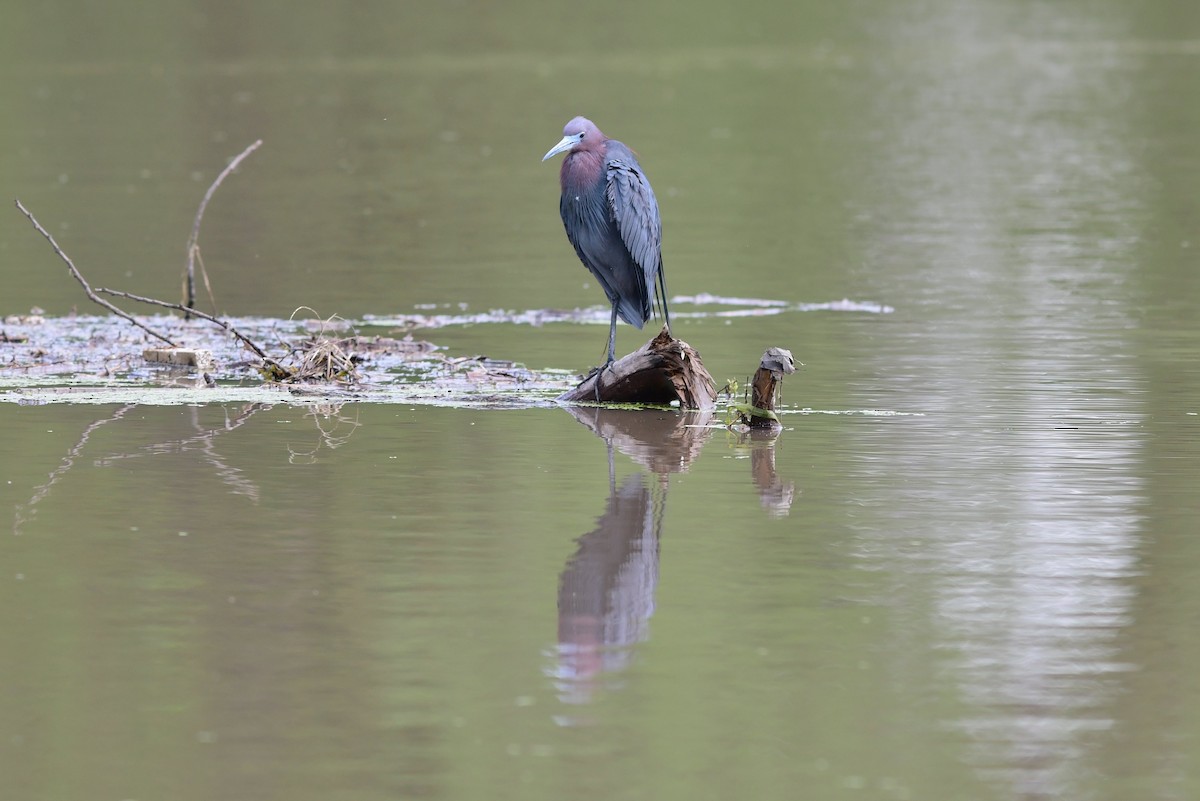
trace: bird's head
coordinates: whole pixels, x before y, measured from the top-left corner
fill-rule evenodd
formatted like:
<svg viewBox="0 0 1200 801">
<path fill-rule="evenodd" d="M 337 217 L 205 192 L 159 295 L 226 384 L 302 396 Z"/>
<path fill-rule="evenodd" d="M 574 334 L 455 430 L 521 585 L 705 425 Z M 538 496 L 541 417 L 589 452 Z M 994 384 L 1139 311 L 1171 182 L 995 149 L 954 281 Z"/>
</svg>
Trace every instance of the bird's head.
<svg viewBox="0 0 1200 801">
<path fill-rule="evenodd" d="M 598 147 L 604 141 L 604 136 L 591 121 L 581 116 L 577 116 L 565 125 L 563 131 L 563 138 L 543 157 L 542 162 L 553 156 L 566 151 L 573 151 L 590 149 Z"/>
</svg>

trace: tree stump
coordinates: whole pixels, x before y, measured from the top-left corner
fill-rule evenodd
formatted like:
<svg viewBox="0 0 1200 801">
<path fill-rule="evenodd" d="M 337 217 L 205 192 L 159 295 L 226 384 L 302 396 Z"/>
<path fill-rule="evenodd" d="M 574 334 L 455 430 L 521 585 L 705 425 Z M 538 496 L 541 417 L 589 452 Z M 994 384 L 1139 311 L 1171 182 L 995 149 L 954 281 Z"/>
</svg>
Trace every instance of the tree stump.
<svg viewBox="0 0 1200 801">
<path fill-rule="evenodd" d="M 779 386 L 784 375 L 794 373 L 795 363 L 790 351 L 783 348 L 773 347 L 764 352 L 760 365 L 751 382 L 751 395 L 750 408 L 743 413 L 747 424 L 755 428 L 771 428 L 781 426 L 774 412 L 778 401 Z"/>
<path fill-rule="evenodd" d="M 651 404 L 669 404 L 677 401 L 683 409 L 712 409 L 716 400 L 715 382 L 705 368 L 697 351 L 685 342 L 672 337 L 665 325 L 661 332 L 639 349 L 615 361 L 605 368 L 597 368 L 578 385 L 558 398 L 558 402 L 597 402 Z"/>
</svg>

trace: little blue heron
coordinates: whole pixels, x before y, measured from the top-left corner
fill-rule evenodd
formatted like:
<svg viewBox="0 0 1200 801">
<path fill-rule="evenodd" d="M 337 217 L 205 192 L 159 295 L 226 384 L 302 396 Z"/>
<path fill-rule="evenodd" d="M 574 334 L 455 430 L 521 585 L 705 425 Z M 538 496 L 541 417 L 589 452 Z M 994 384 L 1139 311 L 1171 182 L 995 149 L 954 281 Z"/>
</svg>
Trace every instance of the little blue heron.
<svg viewBox="0 0 1200 801">
<path fill-rule="evenodd" d="M 614 361 L 615 328 L 618 317 L 640 330 L 652 314 L 652 303 L 657 299 L 669 329 L 664 273 L 661 258 L 661 221 L 655 195 L 632 150 L 620 141 L 607 138 L 594 123 L 583 117 L 575 117 L 563 128 L 563 138 L 543 157 L 542 161 L 568 150 L 560 171 L 561 194 L 560 211 L 566 233 L 583 264 L 599 282 L 612 306 L 606 367 Z"/>
</svg>

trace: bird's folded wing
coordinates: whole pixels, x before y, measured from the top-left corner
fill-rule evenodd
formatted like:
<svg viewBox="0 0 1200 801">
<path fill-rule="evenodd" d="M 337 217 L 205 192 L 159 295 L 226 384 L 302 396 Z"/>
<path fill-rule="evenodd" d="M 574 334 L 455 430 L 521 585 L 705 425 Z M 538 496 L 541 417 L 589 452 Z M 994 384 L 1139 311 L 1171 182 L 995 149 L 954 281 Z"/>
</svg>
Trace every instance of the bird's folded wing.
<svg viewBox="0 0 1200 801">
<path fill-rule="evenodd" d="M 658 269 L 661 256 L 661 222 L 655 197 L 649 183 L 634 160 L 625 161 L 619 158 L 611 158 L 607 164 L 607 195 L 611 212 L 620 232 L 623 241 L 634 260 L 646 274 L 653 276 Z"/>
</svg>

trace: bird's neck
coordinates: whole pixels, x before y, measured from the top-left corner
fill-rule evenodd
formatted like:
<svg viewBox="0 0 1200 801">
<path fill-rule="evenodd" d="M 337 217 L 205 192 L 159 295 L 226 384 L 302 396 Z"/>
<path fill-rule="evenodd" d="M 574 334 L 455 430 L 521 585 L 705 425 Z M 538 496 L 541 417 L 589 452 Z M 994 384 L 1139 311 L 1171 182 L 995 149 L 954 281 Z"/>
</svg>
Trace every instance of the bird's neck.
<svg viewBox="0 0 1200 801">
<path fill-rule="evenodd" d="M 564 159 L 560 171 L 560 182 L 564 191 L 578 191 L 592 188 L 602 181 L 603 167 L 603 152 L 591 149 L 571 151 Z"/>
</svg>

